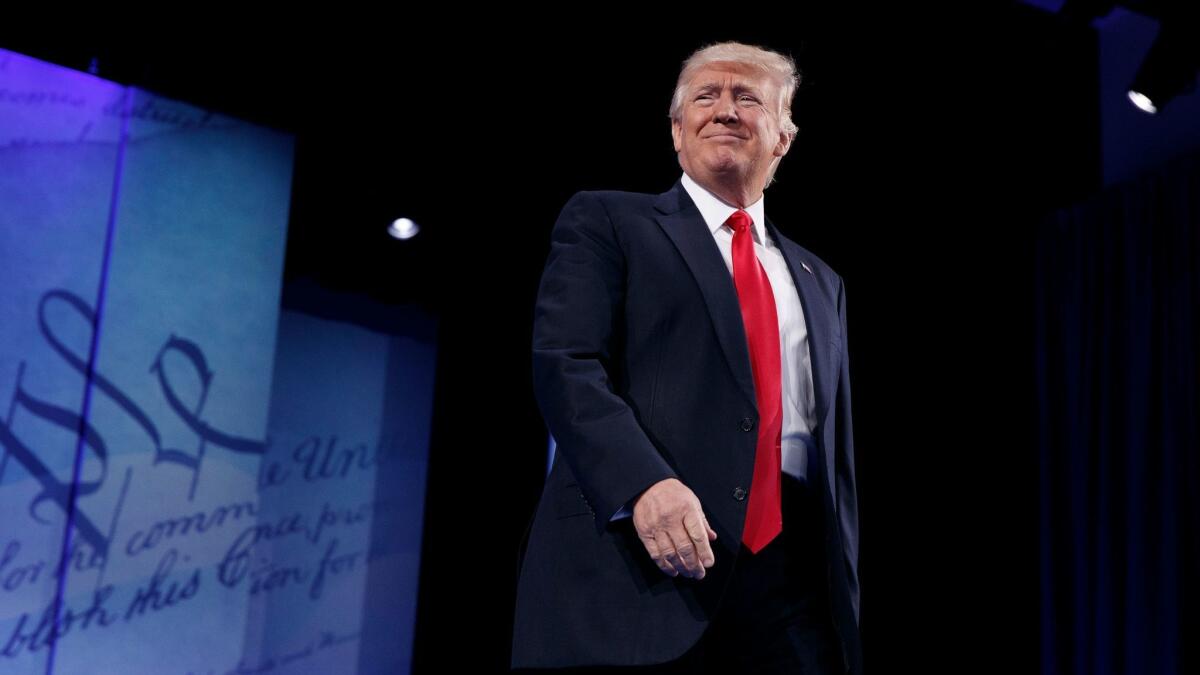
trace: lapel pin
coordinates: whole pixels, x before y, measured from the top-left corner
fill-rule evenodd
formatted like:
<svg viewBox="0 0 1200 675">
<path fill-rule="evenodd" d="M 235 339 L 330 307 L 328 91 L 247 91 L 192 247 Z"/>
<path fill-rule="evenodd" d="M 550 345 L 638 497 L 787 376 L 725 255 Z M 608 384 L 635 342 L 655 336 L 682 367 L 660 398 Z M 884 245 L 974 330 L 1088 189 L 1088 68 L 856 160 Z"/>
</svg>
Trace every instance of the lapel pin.
<svg viewBox="0 0 1200 675">
<path fill-rule="evenodd" d="M 802 261 L 801 264 L 804 269 L 808 272 L 814 276 L 815 276 L 815 274 L 812 269 L 807 263 Z"/>
</svg>

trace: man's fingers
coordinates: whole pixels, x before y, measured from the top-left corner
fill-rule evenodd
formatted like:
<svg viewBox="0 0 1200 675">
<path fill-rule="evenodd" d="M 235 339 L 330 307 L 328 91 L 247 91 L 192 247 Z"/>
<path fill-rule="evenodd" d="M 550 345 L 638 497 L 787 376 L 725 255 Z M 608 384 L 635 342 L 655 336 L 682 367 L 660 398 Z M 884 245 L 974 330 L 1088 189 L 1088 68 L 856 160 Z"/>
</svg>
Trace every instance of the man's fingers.
<svg viewBox="0 0 1200 675">
<path fill-rule="evenodd" d="M 671 542 L 670 549 L 664 556 L 676 574 L 682 574 L 686 576 L 691 576 L 686 558 L 694 555 L 694 548 L 682 528 L 662 528 L 657 538 L 660 544 L 660 548 L 665 548 L 662 542 L 666 540 Z"/>
<path fill-rule="evenodd" d="M 704 515 L 693 512 L 683 520 L 695 552 L 695 565 L 692 569 L 696 578 L 704 578 L 704 569 L 713 565 L 715 560 L 713 552 L 709 543 L 708 535 L 711 530 L 708 526 Z"/>
<path fill-rule="evenodd" d="M 671 529 L 670 533 L 681 561 L 675 566 L 683 575 L 690 577 L 697 577 L 703 574 L 703 567 L 699 561 L 697 547 L 691 530 L 685 522 Z"/>
<path fill-rule="evenodd" d="M 677 565 L 680 565 L 680 558 L 669 532 L 664 528 L 658 530 L 654 535 L 654 539 L 657 545 L 659 552 L 659 556 L 656 561 L 661 569 L 670 576 L 674 577 L 682 572 Z"/>
<path fill-rule="evenodd" d="M 642 536 L 641 539 L 648 553 L 657 566 L 666 574 L 672 577 L 676 575 L 673 568 L 665 558 L 662 548 L 654 537 L 648 537 Z"/>
</svg>

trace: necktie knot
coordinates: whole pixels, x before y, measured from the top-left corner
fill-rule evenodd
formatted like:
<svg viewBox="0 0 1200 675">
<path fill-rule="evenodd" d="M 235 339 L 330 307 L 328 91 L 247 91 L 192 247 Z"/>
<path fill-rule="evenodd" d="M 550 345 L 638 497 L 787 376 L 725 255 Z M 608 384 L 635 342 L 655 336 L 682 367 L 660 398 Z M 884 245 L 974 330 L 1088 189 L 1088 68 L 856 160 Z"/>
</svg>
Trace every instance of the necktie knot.
<svg viewBox="0 0 1200 675">
<path fill-rule="evenodd" d="M 726 223 L 735 233 L 739 233 L 748 229 L 752 224 L 752 219 L 746 211 L 739 209 L 729 216 Z"/>
</svg>

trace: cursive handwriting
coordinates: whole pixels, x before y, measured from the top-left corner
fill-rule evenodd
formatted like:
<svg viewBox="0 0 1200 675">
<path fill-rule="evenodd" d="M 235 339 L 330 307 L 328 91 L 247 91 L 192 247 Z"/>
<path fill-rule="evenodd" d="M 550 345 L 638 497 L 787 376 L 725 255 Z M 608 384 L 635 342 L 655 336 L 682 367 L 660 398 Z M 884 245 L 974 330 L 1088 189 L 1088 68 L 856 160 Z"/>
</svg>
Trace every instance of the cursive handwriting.
<svg viewBox="0 0 1200 675">
<path fill-rule="evenodd" d="M 373 448 L 363 441 L 344 446 L 340 445 L 337 435 L 330 435 L 326 440 L 318 435 L 307 436 L 291 452 L 291 464 L 268 457 L 260 464 L 259 477 L 259 488 L 277 487 L 286 483 L 293 475 L 293 469 L 298 470 L 300 478 L 308 483 L 344 479 L 355 473 L 371 471 L 389 461 L 403 457 L 405 453 L 405 439 L 397 432 L 385 438 L 380 438 Z"/>
<path fill-rule="evenodd" d="M 105 605 L 113 591 L 113 585 L 106 585 L 93 592 L 91 604 L 82 611 L 76 611 L 68 606 L 63 607 L 60 619 L 55 600 L 51 601 L 42 612 L 37 624 L 30 629 L 25 628 L 30 619 L 29 612 L 21 614 L 0 651 L 0 655 L 10 658 L 18 656 L 23 649 L 33 652 L 46 648 L 76 627 L 80 630 L 86 630 L 95 623 L 103 627 L 115 622 L 119 617 L 106 610 Z"/>
<path fill-rule="evenodd" d="M 336 538 L 331 540 L 319 564 L 318 571 L 309 592 L 310 599 L 318 600 L 324 587 L 326 573 L 332 575 L 344 573 L 353 570 L 361 553 L 356 552 L 334 555 L 338 542 Z"/>
<path fill-rule="evenodd" d="M 17 559 L 23 545 L 16 539 L 10 539 L 0 553 L 0 591 L 9 592 L 17 590 L 23 585 L 36 585 L 43 574 L 53 579 L 60 579 L 62 570 L 50 567 L 45 560 L 37 560 L 29 562 L 22 562 Z M 80 572 L 102 569 L 107 561 L 100 552 L 80 543 L 76 540 L 71 541 L 66 558 L 66 570 Z"/>
<path fill-rule="evenodd" d="M 133 532 L 126 543 L 125 550 L 128 557 L 133 557 L 144 551 L 153 550 L 159 543 L 177 538 L 185 538 L 192 533 L 202 534 L 212 529 L 221 528 L 227 521 L 239 521 L 245 518 L 254 518 L 258 512 L 255 502 L 243 501 L 216 507 L 207 513 L 197 512 L 189 516 L 169 517 L 156 522 L 146 529 Z"/>
<path fill-rule="evenodd" d="M 7 103 L 30 106 L 67 106 L 77 108 L 84 107 L 87 102 L 85 98 L 77 94 L 69 92 L 49 90 L 19 90 L 0 88 L 0 103 Z"/>
<path fill-rule="evenodd" d="M 105 115 L 131 118 L 178 127 L 183 129 L 204 128 L 211 126 L 215 116 L 213 112 L 194 108 L 163 99 L 147 96 L 131 105 L 129 98 L 135 95 L 136 89 L 126 87 L 117 98 L 102 107 L 102 111 Z"/>
<path fill-rule="evenodd" d="M 219 582 L 228 587 L 239 585 L 249 572 L 253 547 L 260 542 L 277 540 L 296 535 L 303 536 L 307 530 L 304 524 L 303 514 L 293 513 L 281 517 L 273 524 L 259 524 L 248 527 L 233 541 L 219 565 L 217 576 Z"/>
<path fill-rule="evenodd" d="M 200 586 L 200 569 L 196 568 L 184 583 L 169 580 L 169 575 L 178 555 L 176 549 L 170 549 L 160 561 L 148 585 L 138 589 L 125 614 L 125 620 L 149 612 L 157 612 L 185 601 L 195 596 Z"/>
<path fill-rule="evenodd" d="M 98 467 L 98 475 L 81 478 L 72 485 L 58 478 L 36 451 L 21 440 L 4 419 L 0 419 L 0 479 L 4 474 L 9 456 L 14 459 L 42 486 L 29 505 L 29 512 L 35 521 L 51 526 L 58 524 L 54 518 L 42 518 L 38 508 L 43 502 L 53 504 L 64 516 L 70 512 L 73 524 L 83 540 L 102 558 L 107 558 L 111 534 L 103 532 L 83 509 L 71 509 L 69 502 L 99 492 L 107 476 L 108 447 L 100 431 L 79 413 L 38 397 L 26 389 L 22 380 L 25 363 L 18 363 L 18 375 L 11 409 L 22 409 L 45 423 L 79 435 L 81 448 L 88 450 L 96 461 L 88 463 Z M 239 453 L 262 454 L 266 442 L 238 437 L 219 431 L 201 417 L 200 413 L 214 379 L 199 344 L 171 334 L 152 362 L 151 372 L 157 375 L 160 388 L 173 412 L 197 435 L 201 450 L 209 444 Z M 83 321 L 94 332 L 97 320 L 94 309 L 79 296 L 62 289 L 53 289 L 43 294 L 38 304 L 38 323 L 43 336 L 53 351 L 120 409 L 146 436 L 154 453 L 154 464 L 169 463 L 194 471 L 189 499 L 193 498 L 202 466 L 202 452 L 193 455 L 184 450 L 164 447 L 161 435 L 149 415 L 112 381 L 92 368 L 85 357 L 70 348 L 52 328 L 48 313 L 50 306 L 61 305 Z M 183 401 L 163 366 L 163 360 L 169 354 L 177 354 L 196 373 L 201 384 L 198 400 L 190 406 Z"/>
</svg>

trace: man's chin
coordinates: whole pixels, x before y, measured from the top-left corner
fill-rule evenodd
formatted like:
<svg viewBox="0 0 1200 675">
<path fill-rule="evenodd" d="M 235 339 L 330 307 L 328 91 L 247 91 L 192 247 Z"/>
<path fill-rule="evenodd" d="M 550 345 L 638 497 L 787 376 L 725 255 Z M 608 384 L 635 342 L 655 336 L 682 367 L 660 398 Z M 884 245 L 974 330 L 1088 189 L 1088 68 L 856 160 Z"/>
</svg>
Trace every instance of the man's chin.
<svg viewBox="0 0 1200 675">
<path fill-rule="evenodd" d="M 731 179 L 736 179 L 744 174 L 744 167 L 740 164 L 734 161 L 721 161 L 711 163 L 706 166 L 706 170 L 713 179 L 721 181 L 727 181 Z"/>
</svg>

